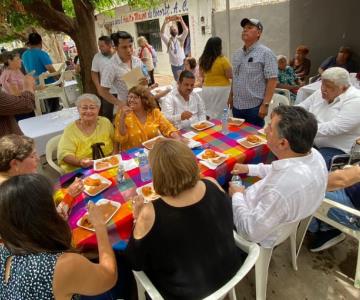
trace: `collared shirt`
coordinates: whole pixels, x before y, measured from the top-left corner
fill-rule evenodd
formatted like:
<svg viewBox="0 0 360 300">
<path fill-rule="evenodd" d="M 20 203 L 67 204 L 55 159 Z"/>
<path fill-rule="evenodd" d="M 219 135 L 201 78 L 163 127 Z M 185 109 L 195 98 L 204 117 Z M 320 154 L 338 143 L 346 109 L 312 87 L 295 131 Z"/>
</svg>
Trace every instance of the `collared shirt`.
<svg viewBox="0 0 360 300">
<path fill-rule="evenodd" d="M 315 115 L 318 122 L 318 131 L 315 140 L 316 147 L 329 147 L 339 149 L 349 154 L 352 145 L 356 139 L 360 137 L 360 119 L 359 115 L 360 109 L 360 91 L 354 87 L 350 86 L 344 93 L 335 98 L 333 102 L 329 104 L 326 100 L 322 98 L 321 89 L 320 89 L 315 92 L 299 105 Z"/>
<path fill-rule="evenodd" d="M 317 150 L 312 149 L 310 154 L 302 157 L 283 159 L 274 162 L 270 165 L 259 164 L 257 165 L 248 165 L 249 169 L 248 176 L 258 176 L 262 179 L 249 187 L 245 190 L 244 194 L 239 192 L 235 193 L 232 198 L 234 221 L 237 231 L 247 239 L 259 243 L 264 247 L 272 247 L 280 233 L 280 229 L 273 231 L 277 226 L 301 220 L 313 214 L 320 205 L 324 197 L 327 184 L 328 174 L 324 160 Z"/>
<path fill-rule="evenodd" d="M 267 80 L 271 78 L 277 78 L 278 74 L 278 66 L 276 58 L 272 50 L 257 42 L 246 50 L 242 48 L 238 49 L 232 56 L 233 75 L 233 103 L 235 108 L 240 109 L 247 109 L 259 106 L 262 102 L 264 98 Z"/>
<path fill-rule="evenodd" d="M 162 104 L 162 111 L 168 120 L 172 122 L 178 129 L 188 128 L 192 124 L 201 121 L 206 120 L 206 115 L 204 102 L 199 95 L 193 92 L 190 94 L 189 101 L 186 101 L 180 93 L 179 94 L 178 88 L 174 88 L 172 92 L 168 94 Z M 193 115 L 190 119 L 186 120 L 181 120 L 181 114 L 185 111 L 190 111 Z"/>
<path fill-rule="evenodd" d="M 182 34 L 175 37 L 175 38 L 171 36 L 161 33 L 160 35 L 162 40 L 166 45 L 168 54 L 169 54 L 169 60 L 171 65 L 175 66 L 179 66 L 183 65 L 183 60 L 185 59 L 184 48 L 184 43 L 186 38 L 188 34 L 188 30 L 187 28 L 183 28 L 183 30 Z"/>
<path fill-rule="evenodd" d="M 142 62 L 138 57 L 132 56 L 131 61 L 131 67 L 126 63 L 122 62 L 122 61 L 118 55 L 118 53 L 115 53 L 110 60 L 110 61 L 105 67 L 103 71 L 103 75 L 101 78 L 101 86 L 107 88 L 113 87 L 116 91 L 117 96 L 119 100 L 126 101 L 128 94 L 128 89 L 125 82 L 120 78 L 124 75 L 129 72 L 133 69 L 137 67 L 141 68 L 145 76 L 149 75 L 144 73 L 144 68 L 146 69 Z"/>
<path fill-rule="evenodd" d="M 99 78 L 101 83 L 101 78 L 106 65 L 109 63 L 112 56 L 113 55 L 106 56 L 104 55 L 100 52 L 99 52 L 94 55 L 92 62 L 91 71 L 98 73 L 99 73 Z M 110 89 L 110 93 L 112 94 L 116 94 L 116 90 L 112 87 Z"/>
</svg>

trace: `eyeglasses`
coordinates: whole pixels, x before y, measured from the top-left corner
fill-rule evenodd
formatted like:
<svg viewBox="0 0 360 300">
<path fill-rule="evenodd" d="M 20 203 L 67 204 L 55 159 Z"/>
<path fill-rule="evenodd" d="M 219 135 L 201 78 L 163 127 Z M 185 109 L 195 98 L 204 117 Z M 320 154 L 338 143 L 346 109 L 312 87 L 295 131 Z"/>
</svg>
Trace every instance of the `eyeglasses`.
<svg viewBox="0 0 360 300">
<path fill-rule="evenodd" d="M 82 111 L 88 110 L 93 111 L 97 109 L 97 106 L 93 105 L 95 106 L 92 105 L 90 106 L 80 106 L 80 110 L 84 110 Z"/>
</svg>

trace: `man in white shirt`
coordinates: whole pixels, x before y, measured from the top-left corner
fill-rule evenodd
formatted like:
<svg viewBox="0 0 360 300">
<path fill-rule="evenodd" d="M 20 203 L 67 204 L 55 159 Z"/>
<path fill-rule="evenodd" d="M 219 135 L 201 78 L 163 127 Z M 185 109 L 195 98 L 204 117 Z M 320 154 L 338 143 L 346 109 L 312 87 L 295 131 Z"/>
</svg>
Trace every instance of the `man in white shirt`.
<svg viewBox="0 0 360 300">
<path fill-rule="evenodd" d="M 316 116 L 318 123 L 318 131 L 315 140 L 315 145 L 319 148 L 319 152 L 323 155 L 329 169 L 332 156 L 340 154 L 349 153 L 350 149 L 354 142 L 360 135 L 360 119 L 359 115 L 360 109 L 360 90 L 351 86 L 349 74 L 347 70 L 339 67 L 333 67 L 324 71 L 321 76 L 322 80 L 321 89 L 315 92 L 299 105 Z"/>
<path fill-rule="evenodd" d="M 204 102 L 199 95 L 193 92 L 195 81 L 195 77 L 193 73 L 185 70 L 181 72 L 179 79 L 177 88 L 174 88 L 172 92 L 168 94 L 162 104 L 162 111 L 168 120 L 172 122 L 178 129 L 187 128 L 192 124 L 197 122 L 206 120 L 206 115 Z"/>
<path fill-rule="evenodd" d="M 280 106 L 274 109 L 270 123 L 265 129 L 268 147 L 279 159 L 268 166 L 264 164 L 252 165 L 236 164 L 232 172 L 236 174 L 245 173 L 251 176 L 257 176 L 263 179 L 246 188 L 230 182 L 229 192 L 232 198 L 234 222 L 238 232 L 248 240 L 259 243 L 264 247 L 273 247 L 277 237 L 281 234 L 278 226 L 301 220 L 313 214 L 320 205 L 324 198 L 327 182 L 327 170 L 324 160 L 317 150 L 312 148 L 313 143 L 317 130 L 317 123 L 315 117 L 302 108 L 293 106 Z"/>
<path fill-rule="evenodd" d="M 161 28 L 160 35 L 162 40 L 165 44 L 167 48 L 167 51 L 169 55 L 169 59 L 171 66 L 172 71 L 175 81 L 178 81 L 179 75 L 183 68 L 183 62 L 185 57 L 184 50 L 184 43 L 186 38 L 188 34 L 188 29 L 184 21 L 181 16 L 172 16 L 170 17 L 166 17 L 163 24 Z M 171 21 L 180 22 L 182 26 L 183 30 L 182 34 L 178 36 L 178 30 L 177 26 L 173 25 L 170 26 L 170 36 L 165 34 L 165 26 Z"/>
<path fill-rule="evenodd" d="M 101 36 L 98 40 L 98 46 L 100 51 L 93 57 L 91 69 L 91 77 L 99 95 L 101 94 L 101 89 L 100 80 L 102 76 L 103 71 L 105 67 L 109 62 L 113 54 L 113 50 L 111 38 L 108 36 Z M 107 117 L 111 122 L 113 118 L 113 113 L 114 105 L 106 100 L 101 99 L 101 115 Z M 112 87 L 109 92 L 115 96 L 116 92 Z"/>
<path fill-rule="evenodd" d="M 120 78 L 133 69 L 138 67 L 141 68 L 144 77 L 140 79 L 139 84 L 147 85 L 148 84 L 147 80 L 148 74 L 145 66 L 139 58 L 133 55 L 133 37 L 128 32 L 120 31 L 111 35 L 116 51 L 104 69 L 101 78 L 101 91 L 100 95 L 106 100 L 114 105 L 121 107 L 126 104 L 128 93 L 128 89 L 126 83 Z M 117 96 L 117 98 L 110 93 L 111 88 L 115 89 Z"/>
</svg>

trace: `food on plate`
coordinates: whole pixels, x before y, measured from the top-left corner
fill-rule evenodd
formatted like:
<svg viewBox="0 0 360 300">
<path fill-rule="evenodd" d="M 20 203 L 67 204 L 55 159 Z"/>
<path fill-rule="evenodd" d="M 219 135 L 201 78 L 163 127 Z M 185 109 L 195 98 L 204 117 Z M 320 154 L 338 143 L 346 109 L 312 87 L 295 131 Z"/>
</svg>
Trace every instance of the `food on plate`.
<svg viewBox="0 0 360 300">
<path fill-rule="evenodd" d="M 154 195 L 155 193 L 155 192 L 152 186 L 145 186 L 143 187 L 142 187 L 141 191 L 144 197 L 149 197 Z"/>
<path fill-rule="evenodd" d="M 101 180 L 98 178 L 97 178 L 88 177 L 84 179 L 84 184 L 91 187 L 96 187 L 100 185 L 101 184 Z"/>
<path fill-rule="evenodd" d="M 255 144 L 258 143 L 262 142 L 262 138 L 261 140 L 257 135 L 251 135 L 247 136 L 246 140 L 247 142 Z"/>
<path fill-rule="evenodd" d="M 210 149 L 206 149 L 202 155 L 202 159 L 209 159 L 218 158 L 219 156 L 215 151 Z"/>
<path fill-rule="evenodd" d="M 110 202 L 107 202 L 102 204 L 96 205 L 99 207 L 101 214 L 105 217 L 103 218 L 107 221 L 112 214 L 117 210 L 117 207 Z M 83 216 L 80 222 L 80 225 L 88 228 L 93 229 L 93 226 L 90 221 L 87 214 Z"/>
<path fill-rule="evenodd" d="M 99 161 L 95 163 L 95 167 L 98 169 L 108 168 L 109 166 L 109 162 L 103 161 Z"/>
<path fill-rule="evenodd" d="M 200 122 L 202 123 L 195 124 L 193 127 L 198 130 L 204 129 L 208 127 L 210 125 L 206 122 Z"/>
<path fill-rule="evenodd" d="M 224 162 L 227 158 L 226 157 L 222 157 L 218 156 L 220 157 L 210 159 L 211 162 L 216 164 L 220 164 Z"/>
<path fill-rule="evenodd" d="M 95 186 L 91 186 L 85 187 L 87 191 L 89 194 L 93 194 L 93 195 L 98 193 L 100 191 L 107 187 L 109 185 L 108 183 L 104 183 L 100 181 L 100 184 Z"/>
<path fill-rule="evenodd" d="M 238 126 L 243 124 L 244 122 L 244 120 L 242 119 L 234 118 L 230 117 L 228 120 L 228 122 L 229 124 L 238 125 Z"/>
<path fill-rule="evenodd" d="M 119 160 L 117 156 L 113 156 L 109 158 L 106 160 L 106 161 L 113 165 L 117 165 L 119 164 Z"/>
</svg>

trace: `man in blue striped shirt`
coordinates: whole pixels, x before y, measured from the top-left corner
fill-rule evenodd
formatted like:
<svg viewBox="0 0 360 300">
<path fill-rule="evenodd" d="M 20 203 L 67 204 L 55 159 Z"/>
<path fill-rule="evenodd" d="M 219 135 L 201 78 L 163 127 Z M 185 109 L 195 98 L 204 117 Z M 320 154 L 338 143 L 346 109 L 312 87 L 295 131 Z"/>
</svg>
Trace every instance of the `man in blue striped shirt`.
<svg viewBox="0 0 360 300">
<path fill-rule="evenodd" d="M 276 58 L 272 50 L 261 44 L 259 40 L 263 30 L 263 26 L 259 20 L 245 18 L 240 23 L 243 28 L 242 39 L 244 42 L 244 47 L 239 49 L 234 53 L 232 58 L 233 76 L 232 89 L 229 98 L 229 104 L 232 108 L 234 117 L 243 118 L 250 123 L 262 127 L 264 126 L 264 118 L 268 112 L 268 107 L 273 95 L 277 83 L 278 69 Z"/>
</svg>

